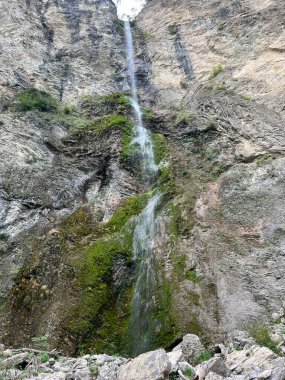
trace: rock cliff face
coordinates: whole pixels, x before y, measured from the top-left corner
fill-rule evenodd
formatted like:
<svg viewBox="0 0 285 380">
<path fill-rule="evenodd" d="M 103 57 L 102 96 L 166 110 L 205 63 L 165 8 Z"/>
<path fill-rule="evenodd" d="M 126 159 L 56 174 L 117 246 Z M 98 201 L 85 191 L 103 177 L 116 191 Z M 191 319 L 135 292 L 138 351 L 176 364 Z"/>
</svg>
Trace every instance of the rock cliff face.
<svg viewBox="0 0 285 380">
<path fill-rule="evenodd" d="M 0 67 L 1 112 L 0 117 L 0 251 L 1 341 L 13 346 L 45 344 L 72 353 L 90 350 L 112 354 L 129 352 L 128 326 L 135 271 L 132 248 L 132 237 L 137 216 L 144 208 L 150 195 L 139 174 L 139 158 L 130 143 L 133 119 L 128 95 L 123 29 L 110 0 L 80 1 L 12 1 L 0 3 Z M 160 166 L 157 184 L 163 195 L 156 213 L 157 234 L 153 245 L 158 281 L 155 297 L 157 312 L 153 317 L 156 335 L 151 348 L 170 347 L 186 333 L 198 334 L 205 343 L 226 338 L 233 329 L 270 323 L 272 314 L 285 307 L 284 212 L 284 77 L 284 8 L 281 0 L 244 1 L 170 1 L 150 0 L 136 21 L 134 28 L 137 55 L 136 62 L 140 96 L 144 104 L 144 123 L 152 132 L 157 162 Z"/>
<path fill-rule="evenodd" d="M 56 0 L 52 1 L 17 0 L 9 2 L 1 2 L 0 9 L 1 19 L 1 43 L 0 47 L 1 55 L 0 61 L 1 67 L 1 96 L 9 95 L 19 88 L 34 87 L 44 89 L 65 102 L 75 101 L 80 96 L 94 93 L 103 94 L 122 90 L 125 77 L 123 73 L 125 66 L 122 32 L 117 21 L 115 5 L 110 0 L 79 1 Z"/>
</svg>

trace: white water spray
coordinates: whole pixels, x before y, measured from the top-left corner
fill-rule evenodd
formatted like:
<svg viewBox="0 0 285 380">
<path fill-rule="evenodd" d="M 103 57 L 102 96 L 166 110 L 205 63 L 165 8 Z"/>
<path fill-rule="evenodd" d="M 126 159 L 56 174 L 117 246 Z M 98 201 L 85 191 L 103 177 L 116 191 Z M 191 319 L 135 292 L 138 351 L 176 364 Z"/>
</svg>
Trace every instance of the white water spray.
<svg viewBox="0 0 285 380">
<path fill-rule="evenodd" d="M 134 258 L 136 262 L 136 278 L 132 308 L 130 328 L 131 332 L 132 348 L 133 354 L 137 355 L 148 350 L 151 342 L 153 331 L 153 314 L 156 304 L 155 297 L 156 283 L 156 275 L 154 265 L 153 248 L 156 232 L 155 211 L 160 199 L 160 194 L 157 192 L 152 196 L 143 212 L 138 216 L 133 238 L 133 246 Z M 143 178 L 146 184 L 150 186 L 158 171 L 158 167 L 155 162 L 154 148 L 150 133 L 143 125 L 142 114 L 138 99 L 135 72 L 133 43 L 131 30 L 129 22 L 125 21 L 125 28 L 128 68 L 128 72 L 131 90 L 131 100 L 136 122 L 135 125 L 132 144 L 138 145 L 141 158 Z"/>
</svg>

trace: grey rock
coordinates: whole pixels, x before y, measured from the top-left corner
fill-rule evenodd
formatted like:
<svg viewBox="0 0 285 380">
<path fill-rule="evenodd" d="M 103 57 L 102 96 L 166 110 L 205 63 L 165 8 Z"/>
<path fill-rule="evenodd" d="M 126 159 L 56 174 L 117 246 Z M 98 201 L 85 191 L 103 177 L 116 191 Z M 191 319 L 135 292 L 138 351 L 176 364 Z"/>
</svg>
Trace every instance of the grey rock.
<svg viewBox="0 0 285 380">
<path fill-rule="evenodd" d="M 207 375 L 208 373 L 212 372 L 218 375 L 223 377 L 227 377 L 230 373 L 230 369 L 226 366 L 225 362 L 222 358 L 218 357 L 214 357 L 214 358 L 200 364 L 195 368 L 197 376 L 200 378 L 198 379 L 204 379 Z"/>
<path fill-rule="evenodd" d="M 188 334 L 183 337 L 183 341 L 173 349 L 174 353 L 176 351 L 182 351 L 182 353 L 184 357 L 187 362 L 192 363 L 199 355 L 201 353 L 205 350 L 200 340 L 196 335 L 192 334 Z"/>
<path fill-rule="evenodd" d="M 7 349 L 2 352 L 3 357 L 6 357 L 7 358 L 12 356 L 13 354 L 12 350 L 11 349 Z"/>
<path fill-rule="evenodd" d="M 26 353 L 20 353 L 15 355 L 14 355 L 5 359 L 0 363 L 0 367 L 3 368 L 9 368 L 13 367 L 18 366 L 27 361 L 28 359 L 28 354 Z"/>
<path fill-rule="evenodd" d="M 178 363 L 183 361 L 184 360 L 184 356 L 182 352 L 182 350 L 177 350 L 167 353 L 168 358 L 171 364 L 171 372 L 174 372 L 178 370 Z"/>
<path fill-rule="evenodd" d="M 110 362 L 106 364 L 99 368 L 99 375 L 97 379 L 98 380 L 112 380 L 117 379 L 117 374 L 119 369 L 119 365 L 113 362 Z"/>
<path fill-rule="evenodd" d="M 285 378 L 285 368 L 284 366 L 282 367 L 273 368 L 272 373 L 270 379 L 271 380 L 284 380 Z"/>
<path fill-rule="evenodd" d="M 122 365 L 119 370 L 117 376 L 117 380 L 162 380 L 166 379 L 169 374 L 171 370 L 171 365 L 168 358 L 166 352 L 162 349 L 157 350 L 143 354 L 139 356 L 127 363 Z"/>
<path fill-rule="evenodd" d="M 54 358 L 50 358 L 48 362 L 50 366 L 53 366 L 56 362 Z"/>
</svg>

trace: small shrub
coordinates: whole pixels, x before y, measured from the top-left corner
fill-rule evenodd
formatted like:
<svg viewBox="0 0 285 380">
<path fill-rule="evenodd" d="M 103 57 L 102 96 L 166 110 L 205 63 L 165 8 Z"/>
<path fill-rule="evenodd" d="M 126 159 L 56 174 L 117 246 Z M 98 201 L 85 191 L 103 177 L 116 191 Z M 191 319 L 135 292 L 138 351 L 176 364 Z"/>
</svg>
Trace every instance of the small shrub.
<svg viewBox="0 0 285 380">
<path fill-rule="evenodd" d="M 118 18 L 115 20 L 117 25 L 118 25 L 120 32 L 123 33 L 124 31 L 125 24 L 124 21 Z"/>
<path fill-rule="evenodd" d="M 99 371 L 98 367 L 91 367 L 90 370 L 92 374 L 92 375 L 97 376 L 99 375 Z"/>
<path fill-rule="evenodd" d="M 144 39 L 148 39 L 152 36 L 151 33 L 147 32 L 149 31 L 143 30 L 141 28 L 140 33 L 143 38 Z"/>
<path fill-rule="evenodd" d="M 212 71 L 210 75 L 210 79 L 213 79 L 221 73 L 224 69 L 220 64 L 219 65 L 215 67 Z"/>
<path fill-rule="evenodd" d="M 193 374 L 193 372 L 191 368 L 187 368 L 184 372 L 184 376 L 185 374 L 188 378 L 192 378 Z"/>
<path fill-rule="evenodd" d="M 63 113 L 66 115 L 70 115 L 78 113 L 77 112 L 76 107 L 73 105 L 68 104 L 64 105 L 63 109 Z"/>
<path fill-rule="evenodd" d="M 249 332 L 256 342 L 258 344 L 261 346 L 265 346 L 271 350 L 275 353 L 279 355 L 281 354 L 280 350 L 278 347 L 277 343 L 274 342 L 271 337 L 267 326 L 253 326 L 249 328 Z"/>
<path fill-rule="evenodd" d="M 184 112 L 184 111 L 178 114 L 175 121 L 175 125 L 178 126 L 188 126 L 192 121 L 193 123 L 193 115 L 188 112 Z"/>
<path fill-rule="evenodd" d="M 194 269 L 190 269 L 188 273 L 188 277 L 190 281 L 196 284 L 199 284 L 202 280 L 203 279 L 202 276 L 197 275 Z"/>
<path fill-rule="evenodd" d="M 3 126 L 4 124 L 4 123 L 1 119 L 0 121 L 0 126 Z"/>
<path fill-rule="evenodd" d="M 49 355 L 46 353 L 42 353 L 39 357 L 41 363 L 46 363 L 49 359 Z"/>
<path fill-rule="evenodd" d="M 144 121 L 149 122 L 154 122 L 156 119 L 157 118 L 155 112 L 151 109 L 144 109 L 142 110 L 143 116 Z"/>
<path fill-rule="evenodd" d="M 206 361 L 207 361 L 213 357 L 213 352 L 209 350 L 204 350 L 206 351 L 201 352 L 198 356 L 195 361 L 195 365 L 197 365 Z"/>
<path fill-rule="evenodd" d="M 57 108 L 57 101 L 49 94 L 44 91 L 41 91 L 33 88 L 24 91 L 16 96 L 16 109 L 20 111 L 38 110 L 42 112 L 55 111 Z"/>
<path fill-rule="evenodd" d="M 244 99 L 249 101 L 250 99 L 251 101 L 251 96 L 246 95 L 242 97 L 244 98 Z"/>
<path fill-rule="evenodd" d="M 213 90 L 218 91 L 226 91 L 227 90 L 224 84 L 219 84 L 213 88 L 215 89 Z"/>
<path fill-rule="evenodd" d="M 47 337 L 48 339 L 47 335 L 43 335 L 45 336 L 36 337 L 32 338 L 32 342 L 41 350 L 47 350 L 48 348 Z"/>
<path fill-rule="evenodd" d="M 173 25 L 172 25 L 168 27 L 168 31 L 170 35 L 176 35 L 178 31 L 177 26 Z"/>
</svg>

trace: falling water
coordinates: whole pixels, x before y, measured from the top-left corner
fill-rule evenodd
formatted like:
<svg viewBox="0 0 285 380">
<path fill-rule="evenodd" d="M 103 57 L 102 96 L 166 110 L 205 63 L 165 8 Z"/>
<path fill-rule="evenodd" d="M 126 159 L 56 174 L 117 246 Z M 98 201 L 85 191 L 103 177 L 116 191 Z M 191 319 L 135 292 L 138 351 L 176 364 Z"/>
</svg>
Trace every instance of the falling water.
<svg viewBox="0 0 285 380">
<path fill-rule="evenodd" d="M 150 199 L 144 211 L 138 216 L 133 238 L 133 247 L 134 257 L 136 264 L 136 280 L 132 305 L 131 324 L 131 336 L 134 355 L 147 351 L 150 345 L 153 331 L 152 322 L 152 316 L 155 309 L 155 298 L 156 278 L 154 266 L 153 247 L 156 231 L 155 214 L 155 210 L 160 198 L 160 194 L 157 191 Z M 131 100 L 136 121 L 132 143 L 139 147 L 142 165 L 143 179 L 146 184 L 150 187 L 156 175 L 158 168 L 155 162 L 154 149 L 150 134 L 148 130 L 143 127 L 142 114 L 138 99 L 135 72 L 133 43 L 131 30 L 129 22 L 125 21 L 125 28 L 126 42 L 128 65 L 128 72 L 131 90 Z"/>
<path fill-rule="evenodd" d="M 134 55 L 133 43 L 131 30 L 129 21 L 126 21 L 125 24 L 126 46 L 127 50 L 128 70 L 128 74 L 130 82 L 131 92 L 131 101 L 134 112 L 136 122 L 134 130 L 133 145 L 138 145 L 140 149 L 140 153 L 142 157 L 142 167 L 144 176 L 145 176 L 149 182 L 157 171 L 157 166 L 155 162 L 154 152 L 153 145 L 150 135 L 149 131 L 143 127 L 142 114 L 140 106 L 138 100 L 136 80 L 135 74 Z"/>
</svg>

